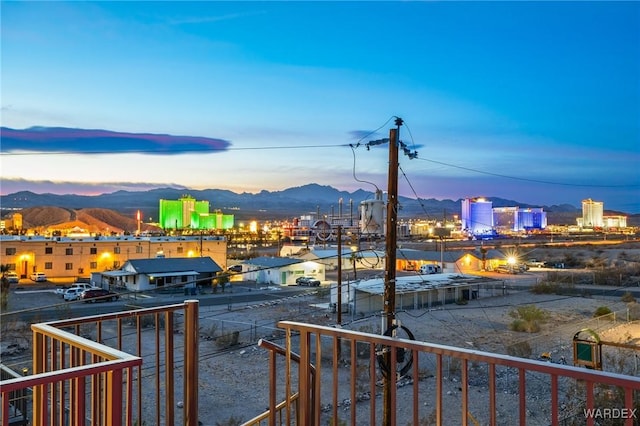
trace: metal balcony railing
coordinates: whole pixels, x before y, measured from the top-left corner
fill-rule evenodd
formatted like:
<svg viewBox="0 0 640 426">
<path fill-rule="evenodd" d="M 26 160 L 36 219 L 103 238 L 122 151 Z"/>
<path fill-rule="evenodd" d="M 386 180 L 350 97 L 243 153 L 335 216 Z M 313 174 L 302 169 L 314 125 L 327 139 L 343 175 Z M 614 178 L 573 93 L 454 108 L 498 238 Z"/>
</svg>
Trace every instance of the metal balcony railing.
<svg viewBox="0 0 640 426">
<path fill-rule="evenodd" d="M 261 344 L 272 351 L 270 366 L 270 402 L 267 412 L 243 424 L 272 426 L 286 424 L 309 425 L 332 424 L 368 425 L 433 424 L 442 425 L 497 424 L 593 425 L 607 416 L 617 424 L 629 426 L 640 424 L 640 378 L 632 376 L 472 350 L 290 321 L 280 321 L 277 326 L 285 330 L 286 340 L 284 351 L 272 345 Z M 512 399 L 508 401 L 498 383 L 498 376 L 512 387 Z M 284 354 L 284 370 L 278 373 L 273 359 L 276 353 Z M 456 398 L 449 397 L 452 392 L 447 390 L 453 383 L 455 387 Z M 477 385 L 479 375 L 485 378 L 482 385 Z"/>
<path fill-rule="evenodd" d="M 30 412 L 30 425 L 82 425 L 109 426 L 155 424 L 172 425 L 178 423 L 191 426 L 198 425 L 198 301 L 186 301 L 181 304 L 64 320 L 32 325 L 33 339 L 33 374 L 24 377 L 2 380 L 0 387 L 2 406 L 0 425 L 9 426 L 26 411 Z M 185 403 L 179 414 L 175 412 L 177 398 Z M 178 390 L 178 381 L 182 379 L 182 389 Z M 184 334 L 178 339 L 173 336 L 177 333 Z M 26 392 L 29 388 L 32 392 L 32 398 Z"/>
</svg>

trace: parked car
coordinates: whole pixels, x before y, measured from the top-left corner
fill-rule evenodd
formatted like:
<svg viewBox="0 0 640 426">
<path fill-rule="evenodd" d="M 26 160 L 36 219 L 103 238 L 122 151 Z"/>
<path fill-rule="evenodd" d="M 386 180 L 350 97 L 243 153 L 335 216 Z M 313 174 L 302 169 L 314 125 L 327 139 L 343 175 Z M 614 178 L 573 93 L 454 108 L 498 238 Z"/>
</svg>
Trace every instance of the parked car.
<svg viewBox="0 0 640 426">
<path fill-rule="evenodd" d="M 17 273 L 13 271 L 8 271 L 5 276 L 8 281 L 9 284 L 12 284 L 19 283 L 19 277 Z"/>
<path fill-rule="evenodd" d="M 42 272 L 35 272 L 30 275 L 30 279 L 35 282 L 42 282 L 47 281 L 46 274 Z"/>
<path fill-rule="evenodd" d="M 80 298 L 86 303 L 93 303 L 97 301 L 114 301 L 119 299 L 119 294 L 105 289 L 98 288 L 96 289 L 91 289 L 87 290 L 82 293 Z"/>
<path fill-rule="evenodd" d="M 65 292 L 69 289 L 74 288 L 78 288 L 84 291 L 91 289 L 95 289 L 100 288 L 84 283 L 75 283 L 70 286 L 66 286 L 58 287 L 55 291 L 55 293 L 60 295 L 63 296 Z"/>
<path fill-rule="evenodd" d="M 311 277 L 300 277 L 296 279 L 296 284 L 299 286 L 304 286 L 317 287 L 321 285 L 321 282 Z"/>
<path fill-rule="evenodd" d="M 423 275 L 433 274 L 437 274 L 441 272 L 441 268 L 440 265 L 430 264 L 426 264 L 428 265 L 422 265 L 420 268 L 420 274 Z"/>
<path fill-rule="evenodd" d="M 63 297 L 64 301 L 70 301 L 79 300 L 81 296 L 81 295 L 84 291 L 84 289 L 77 287 L 72 287 L 68 289 L 63 293 Z"/>
<path fill-rule="evenodd" d="M 519 271 L 516 267 L 508 265 L 500 265 L 494 270 L 499 273 L 513 274 L 517 274 Z"/>
<path fill-rule="evenodd" d="M 63 298 L 65 291 L 73 287 L 69 286 L 60 286 L 55 289 L 55 294 L 59 295 Z"/>
<path fill-rule="evenodd" d="M 237 265 L 233 265 L 229 267 L 228 266 L 228 271 L 232 272 L 241 273 L 242 271 L 242 265 L 240 264 L 235 264 Z"/>
</svg>

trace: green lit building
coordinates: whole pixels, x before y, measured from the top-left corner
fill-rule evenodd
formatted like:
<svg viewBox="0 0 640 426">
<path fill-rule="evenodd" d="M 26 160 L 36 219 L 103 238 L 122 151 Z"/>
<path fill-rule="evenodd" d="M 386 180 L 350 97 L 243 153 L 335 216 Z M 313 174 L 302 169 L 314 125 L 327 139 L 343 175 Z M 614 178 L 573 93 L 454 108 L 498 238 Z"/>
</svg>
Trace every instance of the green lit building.
<svg viewBox="0 0 640 426">
<path fill-rule="evenodd" d="M 234 223 L 234 215 L 225 215 L 218 211 L 209 213 L 209 201 L 197 201 L 191 196 L 186 195 L 177 200 L 170 200 L 160 199 L 159 204 L 159 224 L 164 229 L 188 229 L 211 230 L 220 230 L 233 228 Z"/>
</svg>

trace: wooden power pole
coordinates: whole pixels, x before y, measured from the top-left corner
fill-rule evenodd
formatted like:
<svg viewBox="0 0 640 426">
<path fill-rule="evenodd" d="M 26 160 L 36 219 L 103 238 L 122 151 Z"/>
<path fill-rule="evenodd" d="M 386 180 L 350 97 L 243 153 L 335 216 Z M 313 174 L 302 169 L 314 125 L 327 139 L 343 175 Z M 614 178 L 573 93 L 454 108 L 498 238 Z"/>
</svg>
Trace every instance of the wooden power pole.
<svg viewBox="0 0 640 426">
<path fill-rule="evenodd" d="M 396 261 L 397 232 L 398 192 L 398 174 L 399 162 L 398 158 L 399 146 L 399 129 L 403 122 L 401 118 L 396 118 L 395 123 L 398 129 L 390 129 L 389 150 L 388 190 L 387 207 L 386 236 L 385 273 L 383 309 L 386 320 L 386 331 L 392 329 L 395 324 Z M 384 355 L 384 361 L 387 366 L 387 375 L 383 377 L 383 426 L 393 426 L 395 417 L 394 412 L 395 408 L 392 402 L 391 384 L 396 382 L 391 379 L 396 370 L 391 368 L 391 360 L 390 349 Z"/>
</svg>

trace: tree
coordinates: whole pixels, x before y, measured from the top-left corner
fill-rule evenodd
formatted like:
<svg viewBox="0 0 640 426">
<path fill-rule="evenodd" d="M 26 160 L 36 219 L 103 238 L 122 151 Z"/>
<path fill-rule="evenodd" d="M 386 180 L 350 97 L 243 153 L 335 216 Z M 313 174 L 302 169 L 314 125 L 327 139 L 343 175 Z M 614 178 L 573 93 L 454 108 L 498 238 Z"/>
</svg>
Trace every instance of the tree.
<svg viewBox="0 0 640 426">
<path fill-rule="evenodd" d="M 218 275 L 213 279 L 212 283 L 213 293 L 217 293 L 217 289 L 218 285 L 222 288 L 222 293 L 224 293 L 226 285 L 230 282 L 229 275 L 225 273 Z"/>
<path fill-rule="evenodd" d="M 481 254 L 482 268 L 483 271 L 486 271 L 486 263 L 487 259 L 486 257 L 488 250 L 483 246 L 481 246 L 480 250 Z"/>
<path fill-rule="evenodd" d="M 7 308 L 9 295 L 10 284 L 6 274 L 10 271 L 10 265 L 5 264 L 0 266 L 0 271 L 1 275 L 0 282 L 1 280 L 0 287 L 0 305 L 3 310 Z"/>
</svg>

